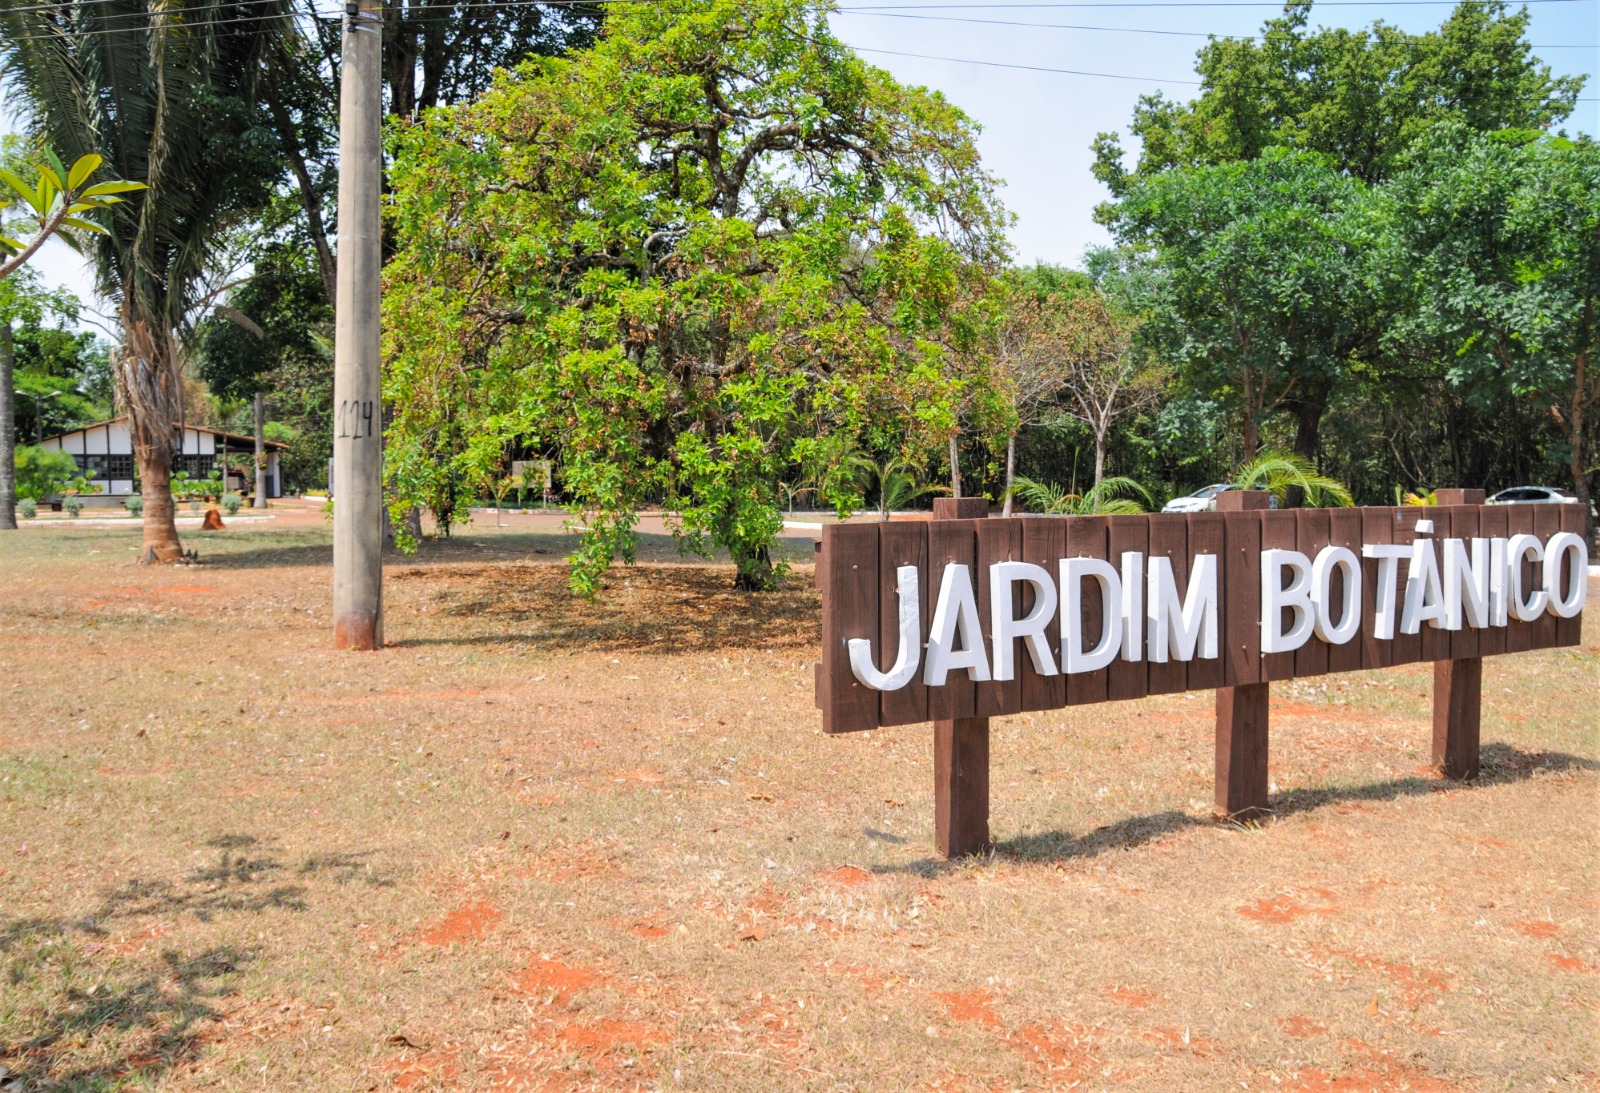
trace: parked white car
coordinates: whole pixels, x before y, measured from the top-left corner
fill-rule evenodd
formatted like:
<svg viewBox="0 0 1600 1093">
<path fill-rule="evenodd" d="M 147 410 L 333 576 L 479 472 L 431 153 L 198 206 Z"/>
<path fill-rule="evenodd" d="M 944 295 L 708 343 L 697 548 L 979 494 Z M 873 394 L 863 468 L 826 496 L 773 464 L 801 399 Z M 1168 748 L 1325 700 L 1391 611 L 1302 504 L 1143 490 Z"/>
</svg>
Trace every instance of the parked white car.
<svg viewBox="0 0 1600 1093">
<path fill-rule="evenodd" d="M 1196 513 L 1214 510 L 1216 496 L 1220 493 L 1238 488 L 1230 484 L 1211 484 L 1191 494 L 1172 499 L 1163 506 L 1162 513 Z"/>
<path fill-rule="evenodd" d="M 1531 486 L 1505 489 L 1488 498 L 1486 503 L 1493 504 L 1562 503 L 1577 503 L 1577 497 L 1569 492 L 1549 487 Z"/>
</svg>

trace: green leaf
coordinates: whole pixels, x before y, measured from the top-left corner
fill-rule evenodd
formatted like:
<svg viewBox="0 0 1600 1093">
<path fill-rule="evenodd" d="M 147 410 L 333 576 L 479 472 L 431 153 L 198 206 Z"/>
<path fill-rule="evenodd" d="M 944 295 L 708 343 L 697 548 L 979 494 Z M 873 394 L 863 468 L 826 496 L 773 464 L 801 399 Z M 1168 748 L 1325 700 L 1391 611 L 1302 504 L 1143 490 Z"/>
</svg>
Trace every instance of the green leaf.
<svg viewBox="0 0 1600 1093">
<path fill-rule="evenodd" d="M 98 197 L 105 195 L 149 189 L 147 185 L 142 183 L 118 180 L 99 183 L 86 189 L 76 196 L 80 198 Z"/>
<path fill-rule="evenodd" d="M 69 216 L 62 219 L 62 225 L 99 234 L 107 234 L 106 229 L 100 225 L 78 217 Z"/>
<path fill-rule="evenodd" d="M 73 165 L 68 176 L 66 189 L 75 191 L 103 162 L 103 157 L 93 153 L 80 157 Z"/>
</svg>

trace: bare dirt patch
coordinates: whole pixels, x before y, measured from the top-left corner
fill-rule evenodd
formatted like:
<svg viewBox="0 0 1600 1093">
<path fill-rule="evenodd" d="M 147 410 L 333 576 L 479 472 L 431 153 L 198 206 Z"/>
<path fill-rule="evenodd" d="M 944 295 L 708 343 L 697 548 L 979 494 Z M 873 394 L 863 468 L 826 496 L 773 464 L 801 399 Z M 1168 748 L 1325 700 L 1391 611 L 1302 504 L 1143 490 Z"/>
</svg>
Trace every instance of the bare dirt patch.
<svg viewBox="0 0 1600 1093">
<path fill-rule="evenodd" d="M 136 568 L 137 529 L 73 528 L 0 539 L 0 1065 L 35 1089 L 374 1089 L 614 1091 L 649 1089 L 1256 1089 L 1432 1091 L 1583 1086 L 1600 1073 L 1600 902 L 1598 647 L 1499 657 L 1485 662 L 1483 778 L 1470 788 L 1441 781 L 1429 767 L 1430 676 L 1424 668 L 1274 683 L 1272 819 L 1244 830 L 1211 819 L 1211 695 L 1178 695 L 994 720 L 991 731 L 994 854 L 950 864 L 932 852 L 931 734 L 919 726 L 827 739 L 812 707 L 817 601 L 804 563 L 776 597 L 736 595 L 727 566 L 676 563 L 669 543 L 654 540 L 593 605 L 567 595 L 559 533 L 478 529 L 389 564 L 387 650 L 358 658 L 328 649 L 327 529 L 318 518 L 191 537 L 206 564 L 176 573 Z"/>
</svg>

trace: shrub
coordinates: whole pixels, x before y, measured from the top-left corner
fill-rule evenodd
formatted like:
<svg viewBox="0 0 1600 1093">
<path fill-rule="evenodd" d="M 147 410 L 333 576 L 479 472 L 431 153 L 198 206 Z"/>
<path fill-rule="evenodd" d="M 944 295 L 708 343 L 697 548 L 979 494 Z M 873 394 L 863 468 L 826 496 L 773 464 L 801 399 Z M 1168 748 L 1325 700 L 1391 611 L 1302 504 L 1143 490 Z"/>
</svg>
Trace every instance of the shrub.
<svg viewBox="0 0 1600 1093">
<path fill-rule="evenodd" d="M 70 453 L 23 444 L 15 450 L 16 493 L 19 498 L 41 500 L 63 489 L 77 474 L 77 463 Z"/>
<path fill-rule="evenodd" d="M 236 515 L 242 506 L 243 500 L 239 494 L 234 492 L 225 492 L 221 498 L 221 506 L 227 515 L 231 516 Z"/>
<path fill-rule="evenodd" d="M 32 519 L 37 516 L 37 503 L 33 497 L 23 497 L 17 503 L 17 511 L 23 518 Z"/>
<path fill-rule="evenodd" d="M 83 505 L 81 498 L 74 494 L 68 494 L 63 501 L 63 508 L 70 518 L 76 518 L 82 513 Z"/>
<path fill-rule="evenodd" d="M 129 496 L 124 503 L 127 512 L 134 517 L 140 517 L 142 514 L 143 504 L 142 495 L 136 494 Z"/>
</svg>

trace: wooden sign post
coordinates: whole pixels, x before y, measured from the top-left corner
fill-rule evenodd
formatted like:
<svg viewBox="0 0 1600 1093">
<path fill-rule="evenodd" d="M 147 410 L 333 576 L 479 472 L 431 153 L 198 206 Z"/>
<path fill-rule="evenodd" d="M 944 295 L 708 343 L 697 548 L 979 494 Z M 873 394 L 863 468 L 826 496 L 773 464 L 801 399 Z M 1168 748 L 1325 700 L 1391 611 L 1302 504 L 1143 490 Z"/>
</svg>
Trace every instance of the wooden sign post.
<svg viewBox="0 0 1600 1093">
<path fill-rule="evenodd" d="M 936 843 L 951 858 L 988 848 L 990 717 L 1205 688 L 1216 691 L 1216 804 L 1228 816 L 1245 819 L 1269 813 L 1268 740 L 1270 682 L 1430 660 L 1435 663 L 1433 757 L 1444 776 L 1463 780 L 1477 776 L 1483 656 L 1576 644 L 1588 586 L 1582 510 L 1576 505 L 1484 506 L 1482 491 L 1440 491 L 1433 507 L 1271 510 L 1265 493 L 1221 493 L 1215 514 L 990 518 L 984 499 L 938 499 L 932 520 L 828 525 L 819 544 L 817 579 L 823 594 L 823 654 L 815 683 L 825 731 L 839 733 L 931 721 L 934 725 Z"/>
</svg>

